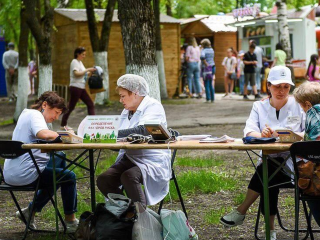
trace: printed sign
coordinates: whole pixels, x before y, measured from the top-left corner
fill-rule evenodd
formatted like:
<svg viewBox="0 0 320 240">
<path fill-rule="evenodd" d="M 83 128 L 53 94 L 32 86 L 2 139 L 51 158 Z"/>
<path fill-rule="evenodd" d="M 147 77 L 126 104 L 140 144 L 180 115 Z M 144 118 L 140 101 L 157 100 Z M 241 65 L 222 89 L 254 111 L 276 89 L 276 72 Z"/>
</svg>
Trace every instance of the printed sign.
<svg viewBox="0 0 320 240">
<path fill-rule="evenodd" d="M 265 30 L 266 30 L 264 25 L 260 26 L 244 27 L 243 30 L 243 37 L 248 38 L 248 37 L 259 36 L 264 36 L 265 34 Z"/>
<path fill-rule="evenodd" d="M 118 134 L 118 128 L 120 120 L 119 116 L 117 115 L 104 115 L 106 116 L 100 115 L 102 116 L 96 115 L 98 116 L 87 116 L 81 123 L 78 129 L 78 135 L 82 137 L 83 137 L 83 143 L 116 143 L 117 138 Z"/>
</svg>

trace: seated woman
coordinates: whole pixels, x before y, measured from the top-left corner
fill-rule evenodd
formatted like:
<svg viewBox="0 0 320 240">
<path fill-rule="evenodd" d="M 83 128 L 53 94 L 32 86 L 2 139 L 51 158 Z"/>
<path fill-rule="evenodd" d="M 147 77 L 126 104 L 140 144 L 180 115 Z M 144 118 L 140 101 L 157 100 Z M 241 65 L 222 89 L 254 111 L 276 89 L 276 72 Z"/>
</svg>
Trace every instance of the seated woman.
<svg viewBox="0 0 320 240">
<path fill-rule="evenodd" d="M 171 174 L 170 158 L 171 154 L 170 150 L 156 150 L 152 149 L 127 150 L 121 149 L 115 163 L 107 171 L 98 176 L 97 181 L 97 186 L 106 198 L 108 193 L 112 193 L 123 194 L 122 190 L 118 187 L 122 186 L 126 192 L 127 196 L 135 202 L 140 202 L 143 206 L 156 204 L 164 198 L 168 193 Z M 127 74 L 120 77 L 117 82 L 117 87 L 120 97 L 120 101 L 124 107 L 121 115 L 118 135 L 119 139 L 133 133 L 145 135 L 149 135 L 144 126 L 145 122 L 155 120 L 160 122 L 166 126 L 166 117 L 164 109 L 160 102 L 148 96 L 149 92 L 149 87 L 145 79 L 140 76 L 131 74 Z M 142 183 L 144 186 L 144 192 L 141 186 Z"/>
<path fill-rule="evenodd" d="M 281 66 L 276 66 L 270 70 L 267 87 L 269 92 L 269 98 L 263 101 L 258 101 L 254 103 L 252 110 L 246 124 L 244 131 L 244 136 L 261 137 L 270 137 L 275 136 L 274 130 L 286 128 L 290 129 L 300 135 L 303 135 L 305 118 L 304 112 L 294 98 L 289 96 L 290 85 L 294 86 L 291 77 L 291 72 L 287 67 Z M 240 225 L 244 221 L 246 212 L 259 196 L 263 194 L 263 187 L 259 177 L 262 179 L 262 166 L 261 161 L 249 184 L 247 193 L 244 202 L 235 210 L 220 219 L 221 224 L 230 227 Z M 279 186 L 269 188 L 270 219 L 271 239 L 276 239 L 276 233 L 274 229 L 274 221 L 277 211 L 277 207 L 279 190 Z M 271 185 L 279 184 L 291 181 L 290 174 L 279 171 L 269 183 Z M 290 154 L 289 151 L 268 155 L 281 163 Z M 268 172 L 270 176 L 275 172 L 277 165 L 271 161 L 268 161 Z M 290 158 L 285 164 L 293 171 L 293 164 Z M 263 202 L 261 212 L 264 214 Z M 263 201 L 263 195 L 260 200 Z"/>
<path fill-rule="evenodd" d="M 320 84 L 317 82 L 306 82 L 296 88 L 293 93 L 295 98 L 302 108 L 306 113 L 305 133 L 304 140 L 307 141 L 315 140 L 320 141 Z M 318 201 L 307 201 L 310 209 L 315 220 L 320 227 L 320 205 Z"/>
<path fill-rule="evenodd" d="M 64 100 L 54 92 L 48 91 L 42 94 L 31 107 L 31 109 L 24 109 L 19 118 L 16 126 L 14 130 L 12 140 L 21 141 L 25 143 L 32 143 L 38 139 L 49 140 L 53 140 L 59 136 L 57 133 L 48 129 L 47 123 L 51 123 L 58 118 L 61 114 L 67 110 Z M 36 185 L 39 176 L 29 154 L 25 154 L 16 159 L 6 159 L 4 165 L 4 177 L 6 183 L 14 186 L 31 185 Z M 63 174 L 67 174 L 63 178 L 66 182 L 61 183 L 56 187 L 61 187 L 61 192 L 65 216 L 65 221 L 68 232 L 73 232 L 77 229 L 78 221 L 74 214 L 77 210 L 77 195 L 75 175 L 72 171 L 65 170 Z M 32 151 L 41 173 L 40 189 L 44 188 L 48 189 L 51 196 L 53 196 L 53 174 L 52 161 L 47 153 L 41 153 L 41 150 L 37 149 Z M 50 199 L 48 191 L 44 190 L 39 190 L 34 203 L 34 212 L 30 213 L 31 202 L 27 208 L 21 210 L 27 220 L 31 213 L 32 215 L 30 227 L 36 229 L 34 222 L 35 212 L 40 212 Z M 56 173 L 58 174 L 62 172 L 66 162 L 59 158 L 55 158 L 56 162 Z M 23 219 L 18 211 L 16 214 L 18 218 Z"/>
</svg>

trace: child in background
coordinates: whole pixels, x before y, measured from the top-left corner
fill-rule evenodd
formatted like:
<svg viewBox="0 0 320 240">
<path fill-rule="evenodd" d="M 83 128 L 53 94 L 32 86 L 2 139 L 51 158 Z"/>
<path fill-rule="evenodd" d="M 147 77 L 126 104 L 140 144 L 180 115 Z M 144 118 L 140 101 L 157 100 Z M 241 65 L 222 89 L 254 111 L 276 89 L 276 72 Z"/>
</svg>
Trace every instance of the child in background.
<svg viewBox="0 0 320 240">
<path fill-rule="evenodd" d="M 267 80 L 270 70 L 269 64 L 268 62 L 264 62 L 264 73 L 262 77 L 261 88 L 261 92 L 263 93 L 267 93 Z"/>
<path fill-rule="evenodd" d="M 319 68 L 320 60 L 319 56 L 316 54 L 312 54 L 310 58 L 310 60 L 306 74 L 306 77 L 309 81 L 320 82 L 320 72 Z"/>
<path fill-rule="evenodd" d="M 237 73 L 237 78 L 239 79 L 240 95 L 243 95 L 244 91 L 244 67 L 243 58 L 244 54 L 245 54 L 243 50 L 240 50 L 238 56 Z"/>
</svg>

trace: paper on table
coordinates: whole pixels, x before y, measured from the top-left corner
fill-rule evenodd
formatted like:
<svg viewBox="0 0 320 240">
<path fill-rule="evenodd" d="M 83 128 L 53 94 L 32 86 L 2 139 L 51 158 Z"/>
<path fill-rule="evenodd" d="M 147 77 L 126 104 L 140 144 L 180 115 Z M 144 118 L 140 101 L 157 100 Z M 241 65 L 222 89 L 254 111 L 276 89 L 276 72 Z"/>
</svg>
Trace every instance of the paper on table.
<svg viewBox="0 0 320 240">
<path fill-rule="evenodd" d="M 230 137 L 226 135 L 222 135 L 224 136 L 218 138 L 216 137 L 212 138 L 210 137 L 203 139 L 202 139 L 198 142 L 203 143 L 221 143 L 234 142 L 235 140 L 235 138 Z"/>
<path fill-rule="evenodd" d="M 211 135 L 181 135 L 183 136 L 178 136 L 178 140 L 183 141 L 195 140 L 199 140 L 211 137 Z"/>
</svg>

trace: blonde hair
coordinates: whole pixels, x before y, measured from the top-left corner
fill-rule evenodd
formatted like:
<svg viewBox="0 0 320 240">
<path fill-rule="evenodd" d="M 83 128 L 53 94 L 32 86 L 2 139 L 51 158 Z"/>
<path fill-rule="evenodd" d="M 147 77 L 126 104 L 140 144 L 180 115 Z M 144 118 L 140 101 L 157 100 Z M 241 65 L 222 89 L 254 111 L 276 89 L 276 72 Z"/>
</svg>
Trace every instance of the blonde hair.
<svg viewBox="0 0 320 240">
<path fill-rule="evenodd" d="M 211 47 L 211 43 L 209 39 L 206 38 L 204 39 L 199 43 L 205 48 Z"/>
<path fill-rule="evenodd" d="M 312 82 L 306 81 L 293 91 L 293 94 L 296 101 L 301 104 L 305 104 L 306 101 L 309 101 L 312 105 L 320 104 L 320 84 L 317 82 Z"/>
<path fill-rule="evenodd" d="M 198 46 L 197 42 L 196 41 L 195 37 L 190 37 L 188 43 L 188 45 L 195 47 L 194 48 Z"/>
</svg>

